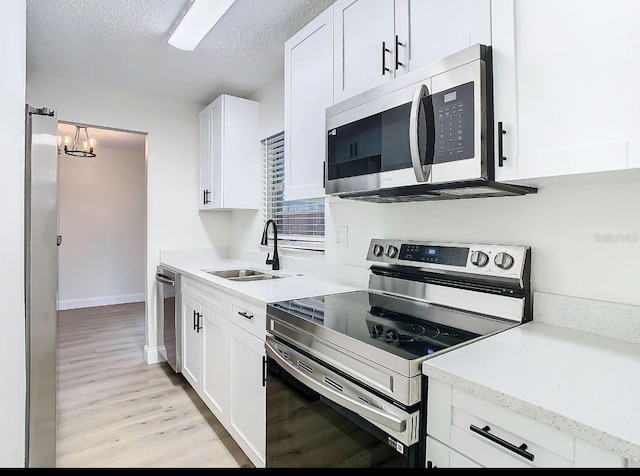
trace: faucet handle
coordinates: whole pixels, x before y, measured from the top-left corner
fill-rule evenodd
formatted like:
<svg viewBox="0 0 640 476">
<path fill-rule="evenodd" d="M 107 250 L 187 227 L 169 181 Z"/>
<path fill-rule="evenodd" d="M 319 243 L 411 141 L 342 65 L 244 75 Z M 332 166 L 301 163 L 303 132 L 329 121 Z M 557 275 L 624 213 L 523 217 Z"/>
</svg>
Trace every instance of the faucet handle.
<svg viewBox="0 0 640 476">
<path fill-rule="evenodd" d="M 273 264 L 273 259 L 270 259 L 270 253 L 268 253 L 267 256 L 265 263 L 266 264 Z"/>
</svg>

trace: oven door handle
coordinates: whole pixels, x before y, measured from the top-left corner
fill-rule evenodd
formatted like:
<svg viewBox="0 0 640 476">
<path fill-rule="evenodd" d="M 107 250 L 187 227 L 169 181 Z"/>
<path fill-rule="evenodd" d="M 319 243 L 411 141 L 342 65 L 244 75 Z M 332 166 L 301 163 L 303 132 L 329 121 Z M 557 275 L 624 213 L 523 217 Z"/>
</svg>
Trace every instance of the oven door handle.
<svg viewBox="0 0 640 476">
<path fill-rule="evenodd" d="M 323 385 L 309 377 L 280 355 L 281 354 L 267 342 L 265 345 L 267 354 L 275 360 L 280 366 L 284 368 L 294 377 L 321 395 L 352 411 L 365 418 L 376 422 L 398 432 L 404 432 L 406 429 L 406 419 L 402 418 L 348 397 Z"/>
</svg>

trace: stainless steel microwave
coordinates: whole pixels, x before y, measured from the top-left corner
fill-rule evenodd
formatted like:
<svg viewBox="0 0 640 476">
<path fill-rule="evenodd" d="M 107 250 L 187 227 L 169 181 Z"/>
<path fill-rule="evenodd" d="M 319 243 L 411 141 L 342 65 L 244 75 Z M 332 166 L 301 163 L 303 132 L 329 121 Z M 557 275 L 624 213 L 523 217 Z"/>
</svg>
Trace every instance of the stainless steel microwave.
<svg viewBox="0 0 640 476">
<path fill-rule="evenodd" d="M 325 170 L 325 188 L 328 195 L 372 201 L 404 201 L 462 198 L 485 196 L 520 195 L 536 191 L 531 188 L 498 183 L 494 182 L 493 153 L 493 121 L 491 47 L 477 44 L 438 61 L 422 67 L 330 107 L 326 111 L 327 136 Z"/>
</svg>

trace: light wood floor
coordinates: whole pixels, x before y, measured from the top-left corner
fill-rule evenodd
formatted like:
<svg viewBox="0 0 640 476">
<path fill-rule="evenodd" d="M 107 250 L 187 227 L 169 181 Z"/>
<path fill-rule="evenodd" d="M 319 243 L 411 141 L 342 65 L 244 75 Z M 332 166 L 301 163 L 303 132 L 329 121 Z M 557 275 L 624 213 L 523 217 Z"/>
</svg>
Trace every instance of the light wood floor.
<svg viewBox="0 0 640 476">
<path fill-rule="evenodd" d="M 59 311 L 57 467 L 157 468 L 167 467 L 253 468 L 250 461 L 181 375 L 176 373 L 165 363 L 147 365 L 142 357 L 145 340 L 144 302 L 64 311 Z"/>
</svg>

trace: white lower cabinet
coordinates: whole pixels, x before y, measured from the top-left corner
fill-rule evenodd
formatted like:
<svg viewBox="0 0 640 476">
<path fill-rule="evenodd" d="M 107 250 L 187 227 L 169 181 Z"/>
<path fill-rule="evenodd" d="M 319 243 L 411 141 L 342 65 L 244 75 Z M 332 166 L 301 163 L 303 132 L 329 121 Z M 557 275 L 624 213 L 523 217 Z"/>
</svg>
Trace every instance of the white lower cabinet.
<svg viewBox="0 0 640 476">
<path fill-rule="evenodd" d="M 264 369 L 265 347 L 264 341 L 259 339 L 238 327 L 231 324 L 228 341 L 228 354 L 231 372 L 228 379 L 228 419 L 229 423 L 228 430 L 245 453 L 249 455 L 256 466 L 255 458 L 264 466 L 266 446 L 266 388 L 264 384 Z"/>
<path fill-rule="evenodd" d="M 482 467 L 481 465 L 452 449 L 448 446 L 431 437 L 427 437 L 426 449 L 427 455 L 426 467 L 429 469 L 442 468 L 478 468 Z"/>
<path fill-rule="evenodd" d="M 266 308 L 243 300 L 214 287 L 184 277 L 182 290 L 183 316 L 183 374 L 207 406 L 230 434 L 256 467 L 261 468 L 265 466 L 266 437 L 266 388 L 264 384 Z"/>
<path fill-rule="evenodd" d="M 230 334 L 230 325 L 227 320 L 213 311 L 203 308 L 202 341 L 202 386 L 201 397 L 221 423 L 226 418 L 228 411 L 228 397 L 227 387 L 223 383 L 228 380 L 227 372 L 229 368 L 228 355 L 226 347 Z"/>
<path fill-rule="evenodd" d="M 187 296 L 183 295 L 182 298 L 182 349 L 183 353 L 182 358 L 182 373 L 186 379 L 194 389 L 198 390 L 201 379 L 202 350 L 202 340 L 196 324 L 197 314 L 200 310 L 200 304 L 199 304 Z"/>
<path fill-rule="evenodd" d="M 477 466 L 493 468 L 504 467 L 526 468 L 547 467 L 626 467 L 627 462 L 625 458 L 557 429 L 440 381 L 429 379 L 427 406 L 427 446 L 426 463 L 428 467 L 462 467 Z"/>
</svg>

